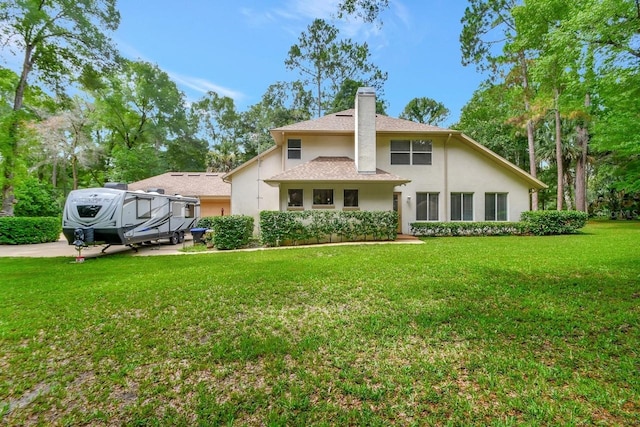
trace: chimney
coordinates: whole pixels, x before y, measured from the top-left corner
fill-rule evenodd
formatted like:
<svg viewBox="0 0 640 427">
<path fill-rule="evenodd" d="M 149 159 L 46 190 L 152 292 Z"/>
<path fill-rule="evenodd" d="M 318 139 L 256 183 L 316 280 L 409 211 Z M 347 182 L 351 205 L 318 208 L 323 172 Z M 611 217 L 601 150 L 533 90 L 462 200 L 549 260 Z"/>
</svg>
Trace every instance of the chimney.
<svg viewBox="0 0 640 427">
<path fill-rule="evenodd" d="M 375 174 L 376 170 L 376 131 L 375 127 L 376 115 L 376 111 L 375 89 L 371 87 L 362 87 L 357 90 L 355 105 L 356 114 L 355 117 L 355 164 L 358 173 L 367 174 Z"/>
</svg>

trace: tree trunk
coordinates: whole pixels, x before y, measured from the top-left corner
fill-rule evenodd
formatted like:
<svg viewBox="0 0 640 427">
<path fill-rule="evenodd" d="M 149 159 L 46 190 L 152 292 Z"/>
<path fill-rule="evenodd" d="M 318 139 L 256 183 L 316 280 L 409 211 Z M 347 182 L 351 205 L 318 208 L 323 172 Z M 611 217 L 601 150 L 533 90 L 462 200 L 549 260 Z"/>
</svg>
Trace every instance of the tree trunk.
<svg viewBox="0 0 640 427">
<path fill-rule="evenodd" d="M 72 172 L 73 182 L 73 190 L 77 190 L 78 188 L 78 183 L 77 162 L 77 156 L 73 155 L 71 161 Z"/>
<path fill-rule="evenodd" d="M 556 88 L 554 92 L 555 98 L 555 131 L 556 153 L 557 175 L 557 210 L 563 210 L 564 188 L 564 178 L 562 148 L 562 138 L 561 121 L 559 107 L 559 92 Z"/>
<path fill-rule="evenodd" d="M 15 93 L 13 109 L 13 116 L 9 125 L 8 144 L 8 149 L 4 156 L 4 167 L 2 191 L 2 209 L 1 214 L 7 216 L 14 216 L 14 206 L 16 202 L 14 192 L 14 183 L 16 160 L 19 154 L 18 149 L 19 112 L 22 108 L 27 79 L 32 67 L 32 58 L 33 46 L 29 44 L 26 47 L 22 71 Z"/>
<path fill-rule="evenodd" d="M 533 120 L 529 119 L 527 122 L 527 130 L 528 148 L 529 154 L 530 174 L 536 179 L 537 172 L 535 152 L 534 125 Z M 533 190 L 531 197 L 531 209 L 534 211 L 538 210 L 538 194 L 537 190 Z"/>
<path fill-rule="evenodd" d="M 577 142 L 580 149 L 580 155 L 576 163 L 575 192 L 576 206 L 576 210 L 587 212 L 588 209 L 586 193 L 587 187 L 587 179 L 586 172 L 588 149 L 589 138 L 587 125 L 585 120 L 585 123 L 577 126 L 576 130 L 577 136 Z M 590 107 L 590 96 L 587 92 L 585 96 L 585 107 Z"/>
<path fill-rule="evenodd" d="M 537 168 L 535 152 L 534 125 L 533 121 L 530 117 L 527 121 L 527 137 L 528 143 L 530 176 L 537 177 Z M 530 111 L 530 107 L 528 89 L 529 91 L 528 70 L 526 59 L 521 51 L 520 55 L 520 59 L 522 70 L 522 75 L 523 79 L 522 84 L 524 91 L 524 102 L 525 110 L 528 114 Z M 531 210 L 535 211 L 538 210 L 538 192 L 534 189 L 531 195 Z"/>
</svg>

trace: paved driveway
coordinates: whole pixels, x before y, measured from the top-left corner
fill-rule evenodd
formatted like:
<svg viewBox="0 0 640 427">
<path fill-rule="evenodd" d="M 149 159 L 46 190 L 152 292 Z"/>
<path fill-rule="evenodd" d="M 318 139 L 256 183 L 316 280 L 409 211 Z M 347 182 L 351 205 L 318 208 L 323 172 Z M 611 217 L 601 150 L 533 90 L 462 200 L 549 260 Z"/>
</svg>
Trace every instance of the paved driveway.
<svg viewBox="0 0 640 427">
<path fill-rule="evenodd" d="M 62 236 L 57 242 L 23 245 L 0 245 L 0 257 L 67 257 L 74 258 L 78 255 L 77 251 L 73 245 L 69 245 L 66 239 Z M 81 251 L 82 256 L 86 258 L 92 258 L 117 253 L 123 253 L 134 256 L 173 255 L 186 253 L 178 251 L 185 246 L 192 246 L 191 236 L 187 234 L 184 244 L 171 245 L 164 241 L 158 244 L 139 247 L 137 253 L 132 249 L 126 246 L 120 245 L 115 245 L 108 248 L 103 255 L 101 252 L 104 246 L 89 246 Z"/>
</svg>

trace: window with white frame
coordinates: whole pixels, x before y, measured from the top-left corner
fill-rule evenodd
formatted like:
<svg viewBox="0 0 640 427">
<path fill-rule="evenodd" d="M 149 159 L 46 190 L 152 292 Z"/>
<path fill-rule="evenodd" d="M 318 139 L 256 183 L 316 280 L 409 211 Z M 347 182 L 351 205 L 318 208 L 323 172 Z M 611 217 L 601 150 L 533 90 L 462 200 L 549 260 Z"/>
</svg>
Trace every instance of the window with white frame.
<svg viewBox="0 0 640 427">
<path fill-rule="evenodd" d="M 473 221 L 473 193 L 451 193 L 451 202 L 450 206 L 451 218 L 452 221 Z"/>
<path fill-rule="evenodd" d="M 416 220 L 421 221 L 439 221 L 439 193 L 434 193 L 420 192 L 416 194 Z"/>
<path fill-rule="evenodd" d="M 290 159 L 301 159 L 301 140 L 299 139 L 289 139 L 287 145 L 287 158 Z"/>
<path fill-rule="evenodd" d="M 136 203 L 136 214 L 137 218 L 142 219 L 146 219 L 151 218 L 151 199 L 143 198 L 137 198 Z"/>
<path fill-rule="evenodd" d="M 390 140 L 390 163 L 393 165 L 431 165 L 433 149 L 431 140 Z"/>
<path fill-rule="evenodd" d="M 334 205 L 333 189 L 313 189 L 313 205 L 324 205 L 329 206 Z"/>
<path fill-rule="evenodd" d="M 507 193 L 485 193 L 485 221 L 507 221 Z"/>
</svg>

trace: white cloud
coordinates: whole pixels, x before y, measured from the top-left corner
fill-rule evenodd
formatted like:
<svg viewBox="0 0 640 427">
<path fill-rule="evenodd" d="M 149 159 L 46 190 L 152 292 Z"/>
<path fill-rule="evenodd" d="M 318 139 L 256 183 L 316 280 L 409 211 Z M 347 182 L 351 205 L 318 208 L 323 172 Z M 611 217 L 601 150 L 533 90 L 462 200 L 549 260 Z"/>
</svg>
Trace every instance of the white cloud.
<svg viewBox="0 0 640 427">
<path fill-rule="evenodd" d="M 205 94 L 211 91 L 223 96 L 229 97 L 237 101 L 242 100 L 245 96 L 240 92 L 218 85 L 200 77 L 189 76 L 167 70 L 163 68 L 158 64 L 169 76 L 179 86 L 190 89 L 201 94 Z M 156 62 L 148 57 L 143 53 L 137 50 L 136 48 L 121 40 L 117 40 L 118 49 L 122 55 L 130 58 L 155 64 Z"/>
<path fill-rule="evenodd" d="M 225 96 L 233 99 L 237 101 L 241 100 L 246 96 L 240 92 L 221 86 L 199 77 L 188 76 L 168 71 L 167 74 L 179 85 L 187 87 L 197 92 L 204 94 L 211 91 L 216 93 L 221 96 Z"/>
</svg>

